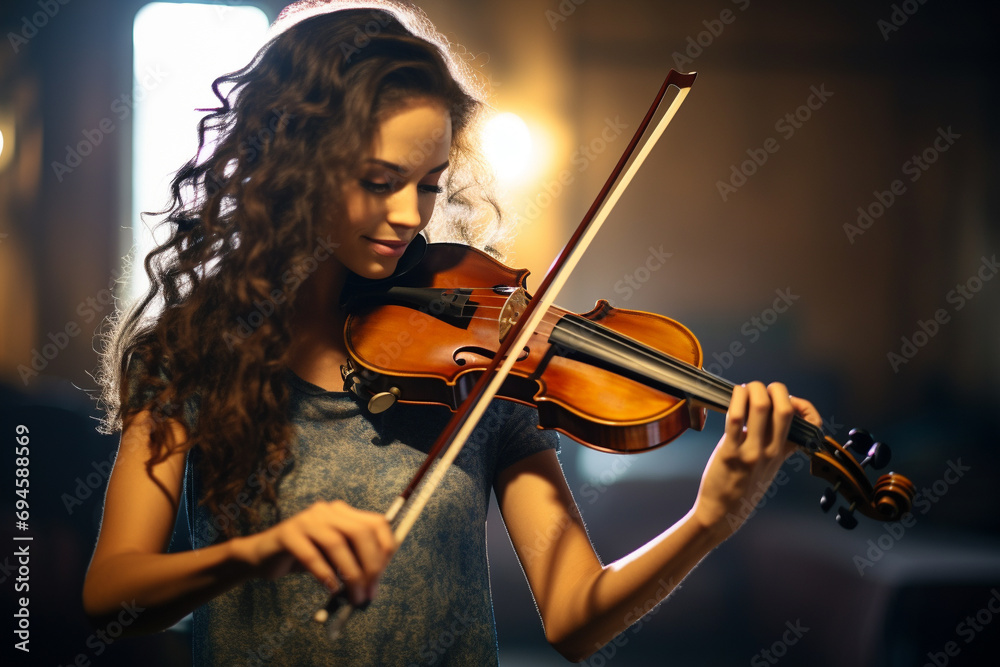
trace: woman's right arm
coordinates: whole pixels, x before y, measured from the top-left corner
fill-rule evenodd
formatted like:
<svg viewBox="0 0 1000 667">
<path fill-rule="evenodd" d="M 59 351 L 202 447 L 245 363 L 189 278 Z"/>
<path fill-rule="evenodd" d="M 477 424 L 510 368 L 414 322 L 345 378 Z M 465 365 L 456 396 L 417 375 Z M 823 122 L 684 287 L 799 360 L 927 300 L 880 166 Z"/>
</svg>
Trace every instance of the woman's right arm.
<svg viewBox="0 0 1000 667">
<path fill-rule="evenodd" d="M 127 630 L 130 635 L 166 629 L 205 602 L 252 577 L 275 578 L 294 570 L 309 570 L 332 591 L 343 581 L 356 604 L 373 597 L 375 584 L 396 546 L 390 528 L 381 515 L 357 510 L 341 502 L 319 502 L 296 515 L 260 533 L 185 552 L 166 554 L 179 506 L 187 447 L 181 447 L 147 473 L 146 462 L 149 458 L 149 414 L 143 411 L 125 427 L 108 487 L 98 542 L 83 585 L 83 604 L 88 615 L 98 624 L 115 617 L 125 605 L 142 610 Z M 170 422 L 174 442 L 187 443 L 186 429 L 176 421 Z"/>
</svg>

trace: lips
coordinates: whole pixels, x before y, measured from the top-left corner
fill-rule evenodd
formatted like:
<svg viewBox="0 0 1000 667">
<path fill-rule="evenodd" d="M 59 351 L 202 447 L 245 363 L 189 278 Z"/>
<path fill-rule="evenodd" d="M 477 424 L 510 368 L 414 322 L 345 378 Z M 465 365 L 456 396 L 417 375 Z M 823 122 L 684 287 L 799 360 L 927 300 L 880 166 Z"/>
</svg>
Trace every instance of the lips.
<svg viewBox="0 0 1000 667">
<path fill-rule="evenodd" d="M 372 239 L 368 237 L 364 237 L 376 254 L 387 257 L 398 257 L 402 255 L 409 244 L 409 241 Z"/>
</svg>

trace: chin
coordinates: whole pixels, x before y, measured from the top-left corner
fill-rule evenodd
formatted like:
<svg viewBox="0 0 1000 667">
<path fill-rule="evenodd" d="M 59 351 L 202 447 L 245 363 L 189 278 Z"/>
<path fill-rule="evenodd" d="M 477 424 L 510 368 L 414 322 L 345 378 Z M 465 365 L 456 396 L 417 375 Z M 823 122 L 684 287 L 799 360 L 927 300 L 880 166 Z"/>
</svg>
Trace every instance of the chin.
<svg viewBox="0 0 1000 667">
<path fill-rule="evenodd" d="M 379 280 L 390 277 L 393 273 L 397 265 L 397 261 L 393 260 L 388 262 L 373 262 L 364 267 L 357 267 L 364 270 L 355 271 L 361 277 L 372 280 Z"/>
</svg>

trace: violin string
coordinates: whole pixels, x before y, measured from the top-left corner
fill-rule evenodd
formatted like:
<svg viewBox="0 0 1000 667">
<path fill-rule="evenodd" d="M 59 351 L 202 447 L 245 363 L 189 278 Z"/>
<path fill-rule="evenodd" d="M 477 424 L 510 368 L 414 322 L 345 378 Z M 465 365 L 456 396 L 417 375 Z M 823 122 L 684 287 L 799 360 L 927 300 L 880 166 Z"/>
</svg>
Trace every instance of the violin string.
<svg viewBox="0 0 1000 667">
<path fill-rule="evenodd" d="M 613 336 L 603 331 L 604 326 L 597 329 L 588 329 L 594 334 L 608 341 L 626 348 L 640 356 L 644 357 L 653 365 L 658 365 L 666 366 L 690 378 L 698 380 L 706 380 L 718 390 L 731 392 L 734 385 L 720 378 L 702 371 L 693 365 L 651 349 L 641 343 L 625 336 Z M 579 340 L 585 340 L 585 337 L 572 330 L 565 330 L 568 335 Z M 611 354 L 622 359 L 622 364 L 627 363 L 627 358 L 619 353 L 611 346 Z"/>
<path fill-rule="evenodd" d="M 588 330 L 607 340 L 622 346 L 647 359 L 655 366 L 666 367 L 689 379 L 706 383 L 718 392 L 715 400 L 721 407 L 725 407 L 732 395 L 735 384 L 684 361 L 662 353 L 628 337 L 617 333 L 613 336 L 605 332 L 605 327 L 587 320 L 583 320 L 597 328 Z M 797 415 L 793 417 L 793 427 L 799 436 L 805 436 L 809 439 L 823 440 L 822 430 Z M 563 332 L 582 341 L 584 337 L 574 331 L 568 329 Z M 612 349 L 611 354 L 620 357 L 622 366 L 628 363 L 627 358 Z"/>
<path fill-rule="evenodd" d="M 656 363 L 664 364 L 694 379 L 707 380 L 710 384 L 714 384 L 717 390 L 727 392 L 731 395 L 734 385 L 727 381 L 683 361 L 660 353 L 628 337 L 618 334 L 619 338 L 607 334 L 603 326 L 590 322 L 597 328 L 591 330 L 596 334 L 607 340 L 622 345 Z M 503 306 L 489 306 L 474 304 L 479 308 L 493 310 L 502 310 Z M 489 320 L 494 319 L 468 315 L 463 315 L 464 318 Z M 576 332 L 567 331 L 568 334 L 575 338 L 582 339 Z M 493 292 L 494 288 L 462 288 L 464 290 L 489 289 Z M 495 298 L 501 298 L 506 301 L 507 297 L 494 294 Z M 554 313 L 546 313 L 546 318 Z M 557 322 L 562 316 L 557 315 Z"/>
<path fill-rule="evenodd" d="M 630 361 L 615 349 L 615 345 L 621 346 L 635 354 L 646 359 L 650 366 L 670 370 L 689 380 L 706 385 L 709 392 L 715 391 L 715 395 L 710 397 L 720 408 L 725 408 L 731 398 L 735 384 L 690 363 L 663 353 L 620 333 L 612 331 L 601 325 L 581 317 L 581 321 L 587 322 L 588 331 L 614 345 L 608 345 L 609 353 L 619 359 L 618 363 L 626 367 Z M 823 439 L 822 429 L 796 415 L 793 419 L 793 427 L 801 435 L 806 435 L 811 439 Z M 502 299 L 506 302 L 509 297 L 496 293 L 496 288 L 490 287 L 464 288 L 464 290 L 488 290 L 493 293 L 479 298 L 489 298 Z M 555 321 L 550 323 L 555 327 L 560 319 L 570 316 L 550 312 L 543 317 L 548 322 L 550 314 L 555 316 Z M 477 303 L 475 308 L 487 310 L 503 310 L 504 306 L 489 306 Z M 573 338 L 584 340 L 583 336 L 570 329 L 565 329 L 564 333 Z M 496 321 L 494 317 L 483 317 L 463 314 L 463 318 Z"/>
</svg>

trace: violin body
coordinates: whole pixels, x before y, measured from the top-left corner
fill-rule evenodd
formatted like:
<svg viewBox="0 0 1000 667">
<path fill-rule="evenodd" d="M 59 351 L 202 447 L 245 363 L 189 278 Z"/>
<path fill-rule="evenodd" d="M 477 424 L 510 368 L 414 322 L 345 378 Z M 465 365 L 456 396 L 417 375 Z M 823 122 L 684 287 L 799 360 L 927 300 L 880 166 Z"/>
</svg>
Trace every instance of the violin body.
<svg viewBox="0 0 1000 667">
<path fill-rule="evenodd" d="M 386 298 L 366 298 L 367 304 L 351 311 L 345 329 L 347 348 L 363 382 L 374 395 L 392 392 L 401 402 L 446 405 L 454 411 L 491 360 L 500 342 L 497 316 L 512 287 L 524 289 L 528 271 L 509 268 L 481 251 L 454 244 L 431 244 L 420 264 L 393 283 L 397 287 L 444 289 L 474 288 L 464 307 L 469 316 L 459 319 L 448 317 L 445 306 L 435 303 L 436 295 L 423 304 L 372 303 Z M 520 355 L 498 396 L 538 408 L 540 426 L 558 431 L 592 448 L 613 452 L 639 452 L 667 444 L 689 428 L 703 428 L 706 410 L 613 371 L 590 364 L 565 353 L 554 353 L 549 339 L 555 326 L 570 312 L 554 307 Z M 693 333 L 673 319 L 650 313 L 612 308 L 606 300 L 600 300 L 593 310 L 578 316 L 699 367 L 703 351 Z"/>
</svg>

